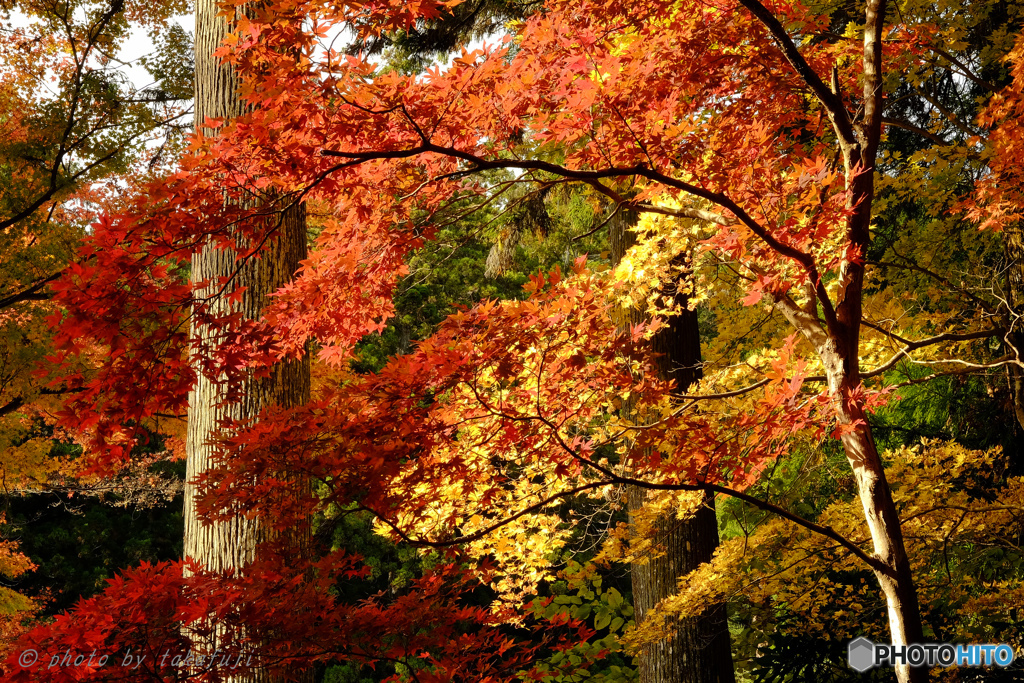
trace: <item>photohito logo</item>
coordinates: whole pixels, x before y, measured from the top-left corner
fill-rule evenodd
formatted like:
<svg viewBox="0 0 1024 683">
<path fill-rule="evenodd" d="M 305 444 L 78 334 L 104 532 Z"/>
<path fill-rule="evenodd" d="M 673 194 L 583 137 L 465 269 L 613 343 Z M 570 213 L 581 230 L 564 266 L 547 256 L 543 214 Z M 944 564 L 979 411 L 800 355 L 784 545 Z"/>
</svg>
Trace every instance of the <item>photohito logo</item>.
<svg viewBox="0 0 1024 683">
<path fill-rule="evenodd" d="M 945 643 L 910 644 L 901 646 L 873 642 L 861 636 L 848 644 L 848 662 L 851 668 L 861 673 L 875 666 L 905 664 L 912 666 L 994 666 L 1007 667 L 1014 660 L 1014 652 L 1012 647 L 1006 644 L 988 644 L 956 645 Z"/>
</svg>

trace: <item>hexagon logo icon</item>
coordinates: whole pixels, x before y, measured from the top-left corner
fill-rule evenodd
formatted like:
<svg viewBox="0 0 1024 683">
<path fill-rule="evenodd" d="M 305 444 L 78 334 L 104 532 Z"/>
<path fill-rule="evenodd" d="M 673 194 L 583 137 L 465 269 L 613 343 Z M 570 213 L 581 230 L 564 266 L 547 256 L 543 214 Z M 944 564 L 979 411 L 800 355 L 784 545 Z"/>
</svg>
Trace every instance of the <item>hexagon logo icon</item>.
<svg viewBox="0 0 1024 683">
<path fill-rule="evenodd" d="M 866 671 L 874 666 L 874 643 L 863 637 L 859 637 L 848 644 L 848 662 L 850 667 L 859 672 Z"/>
</svg>

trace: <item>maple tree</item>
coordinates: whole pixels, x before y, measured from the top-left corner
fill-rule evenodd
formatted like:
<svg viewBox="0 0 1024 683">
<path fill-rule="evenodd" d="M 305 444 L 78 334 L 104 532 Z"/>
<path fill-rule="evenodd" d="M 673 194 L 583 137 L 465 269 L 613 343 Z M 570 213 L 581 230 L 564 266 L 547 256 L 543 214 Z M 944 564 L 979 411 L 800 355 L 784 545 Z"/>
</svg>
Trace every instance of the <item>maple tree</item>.
<svg viewBox="0 0 1024 683">
<path fill-rule="evenodd" d="M 514 187 L 502 190 L 507 207 L 478 218 L 474 214 L 462 217 L 500 225 L 487 258 L 485 275 L 494 278 L 513 270 L 525 242 L 538 249 L 537 238 L 564 247 L 567 262 L 571 253 L 580 253 L 578 242 L 592 236 L 610 244 L 610 261 L 614 264 L 624 256 L 626 248 L 634 241 L 626 220 L 636 214 L 619 206 L 608 208 L 600 194 L 544 183 L 521 190 Z M 719 542 L 713 496 L 705 496 L 705 504 L 690 518 L 682 521 L 671 516 L 658 525 L 658 541 L 631 565 L 633 603 L 639 620 L 663 598 L 675 593 L 677 579 L 710 559 Z M 386 68 L 422 73 L 429 57 L 448 58 L 457 46 L 493 33 L 497 20 L 522 19 L 540 7 L 487 1 L 457 4 L 454 10 L 395 35 L 374 36 L 362 46 L 372 56 L 385 45 Z M 685 619 L 676 624 L 671 639 L 645 647 L 638 659 L 639 678 L 647 683 L 731 681 L 733 669 L 725 611 L 720 605 L 701 617 Z M 676 380 L 682 391 L 699 375 L 700 355 L 696 313 L 683 307 L 651 341 L 654 349 L 663 355 L 658 371 Z M 589 222 L 566 241 L 558 232 L 569 208 L 582 202 L 598 205 L 581 212 L 577 207 L 575 219 Z M 387 329 L 397 328 L 401 352 L 408 352 L 408 330 L 400 307 Z M 641 488 L 628 495 L 633 508 L 641 508 L 646 494 Z M 686 289 L 684 277 L 674 286 L 679 293 Z M 634 311 L 633 322 L 644 320 L 642 312 Z M 508 171 L 493 173 L 508 182 Z M 607 214 L 598 220 L 593 214 L 595 209 Z"/>
<path fill-rule="evenodd" d="M 930 128 L 886 116 L 896 93 L 924 67 L 974 73 L 945 49 L 941 13 L 926 5 L 890 8 L 881 0 L 829 13 L 801 4 L 563 1 L 517 26 L 513 43 L 462 55 L 451 67 L 416 76 L 380 71 L 366 58 L 342 55 L 317 42 L 339 24 L 353 25 L 367 38 L 439 16 L 445 3 L 266 4 L 235 20 L 221 55 L 245 75 L 241 92 L 254 109 L 230 121 L 206 121 L 219 135 L 198 140 L 181 168 L 93 228 L 81 262 L 54 286 L 67 310 L 58 337 L 71 363 L 84 337 L 110 348 L 110 359 L 94 373 L 78 375 L 64 418 L 92 435 L 92 466 L 100 471 L 126 459 L 138 427 L 182 406 L 198 374 L 219 385 L 228 397 L 243 394 L 249 378 L 316 345 L 325 378 L 308 404 L 271 408 L 218 432 L 217 466 L 203 477 L 200 510 L 209 520 L 256 519 L 282 531 L 328 505 L 357 505 L 399 538 L 429 546 L 464 545 L 471 556 L 494 556 L 498 592 L 520 598 L 542 579 L 528 559 L 565 541 L 551 505 L 566 496 L 630 485 L 649 489 L 648 518 L 684 508 L 692 491 L 733 496 L 812 531 L 869 568 L 884 598 L 890 639 L 898 644 L 925 640 L 914 568 L 893 491 L 912 501 L 911 489 L 888 484 L 886 468 L 867 417 L 889 394 L 864 384 L 907 359 L 947 368 L 1019 366 L 1015 350 L 997 359 L 956 346 L 988 338 L 1010 346 L 1009 326 L 973 314 L 906 329 L 863 317 L 875 307 L 902 315 L 872 295 L 867 262 L 884 205 L 882 148 L 886 126 L 907 130 L 943 147 L 985 149 L 979 191 L 944 183 L 937 163 L 889 174 L 954 196 L 972 227 L 990 218 L 1015 217 L 1019 199 L 1001 180 L 1016 172 L 1013 125 L 1021 72 L 982 118 L 997 132 L 950 142 Z M 617 268 L 627 287 L 578 261 L 567 278 L 558 272 L 535 278 L 525 301 L 482 304 L 450 317 L 434 336 L 372 375 L 355 376 L 343 369 L 357 340 L 384 325 L 405 257 L 468 199 L 486 206 L 499 191 L 481 173 L 512 168 L 523 181 L 585 184 L 623 208 L 666 217 Z M 200 573 L 183 579 L 178 567 L 158 567 L 146 591 L 161 599 L 198 587 L 215 597 L 182 615 L 161 605 L 139 619 L 164 619 L 169 632 L 214 612 L 294 664 L 356 651 L 326 625 L 315 649 L 297 633 L 303 609 L 348 616 L 312 581 L 298 588 L 310 567 L 281 557 L 246 574 L 241 586 Z M 705 365 L 705 378 L 683 397 L 659 376 L 646 338 L 664 322 L 620 328 L 612 311 L 626 298 L 669 316 L 681 302 L 658 292 L 687 248 L 696 254 L 694 297 L 730 297 L 718 314 L 770 309 L 789 325 L 760 331 L 761 349 L 738 367 Z M 272 217 L 303 198 L 323 203 L 329 214 L 299 274 L 276 292 L 258 320 L 198 305 L 195 292 L 214 285 L 244 296 L 230 277 L 189 285 L 177 271 L 208 240 L 251 260 L 278 237 Z M 828 436 L 842 443 L 867 529 L 861 536 L 802 516 L 744 491 L 798 439 Z M 31 637 L 94 647 L 121 648 L 113 627 L 87 628 L 99 607 L 83 606 L 84 613 Z M 438 678 L 480 675 L 459 653 L 425 641 L 405 653 L 427 659 Z M 295 615 L 234 614 L 247 592 L 277 588 L 276 604 L 296 605 Z M 117 601 L 144 580 L 145 570 L 114 584 L 103 599 Z M 323 484 L 316 496 L 290 485 L 306 476 Z M 392 636 L 413 628 L 398 617 L 380 621 Z M 926 671 L 898 665 L 900 681 L 925 680 Z M 215 333 L 192 340 L 188 320 Z M 283 597 L 291 591 L 310 590 L 310 603 Z M 526 524 L 531 534 L 504 535 L 516 523 Z M 330 574 L 331 555 L 317 569 Z"/>
</svg>

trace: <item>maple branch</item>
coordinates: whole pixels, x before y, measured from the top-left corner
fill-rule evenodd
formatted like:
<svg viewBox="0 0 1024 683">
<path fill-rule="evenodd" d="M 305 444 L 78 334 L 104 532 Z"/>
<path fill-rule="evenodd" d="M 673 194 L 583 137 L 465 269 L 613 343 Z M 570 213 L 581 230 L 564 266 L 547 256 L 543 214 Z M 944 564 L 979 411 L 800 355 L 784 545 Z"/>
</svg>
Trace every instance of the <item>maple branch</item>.
<svg viewBox="0 0 1024 683">
<path fill-rule="evenodd" d="M 510 180 L 498 184 L 499 190 L 488 195 L 485 200 L 471 206 L 463 212 L 459 213 L 436 226 L 439 229 L 451 226 L 466 217 L 485 208 L 513 188 L 518 181 L 516 180 Z M 431 215 L 432 218 L 441 214 L 450 207 L 464 200 L 466 196 L 455 196 Z M 430 181 L 426 181 L 417 188 L 417 191 L 427 184 Z M 506 212 L 503 210 L 500 216 Z"/>
<path fill-rule="evenodd" d="M 862 320 L 862 324 L 883 333 L 905 345 L 896 355 L 884 364 L 873 370 L 861 373 L 861 378 L 870 378 L 879 375 L 892 368 L 897 362 L 911 351 L 945 341 L 962 341 L 1003 335 L 1006 331 L 1000 328 L 958 335 L 946 334 L 922 340 L 914 341 L 908 340 L 868 320 Z M 749 385 L 732 391 L 710 394 L 682 394 L 675 397 L 680 400 L 694 402 L 705 400 L 720 400 L 736 397 L 764 387 L 772 381 L 769 377 Z M 995 360 L 993 363 L 981 365 L 973 364 L 965 369 L 931 374 L 926 377 L 913 380 L 895 386 L 921 383 L 942 376 L 962 374 L 978 369 L 988 369 L 1007 364 L 1014 356 L 1008 355 Z M 820 374 L 803 377 L 803 382 L 825 382 L 828 378 Z M 646 429 L 658 426 L 662 421 L 646 425 L 634 425 L 629 429 Z M 676 417 L 691 406 L 685 405 L 674 411 L 668 417 Z M 932 363 L 947 363 L 963 362 L 954 359 L 936 361 Z M 916 363 L 923 363 L 926 361 L 912 361 Z"/>
<path fill-rule="evenodd" d="M 679 209 L 669 209 L 645 202 L 637 202 L 632 205 L 636 211 L 654 213 L 679 218 L 689 218 L 698 220 L 702 220 L 723 226 L 727 226 L 735 224 L 736 220 L 730 220 L 721 214 L 701 209 L 683 207 Z"/>
<path fill-rule="evenodd" d="M 67 16 L 59 16 L 68 34 L 69 44 L 75 63 L 75 75 L 74 86 L 69 98 L 70 104 L 67 118 L 50 171 L 48 189 L 27 206 L 7 219 L 0 221 L 0 230 L 5 229 L 32 215 L 56 194 L 60 188 L 58 181 L 61 167 L 67 155 L 86 141 L 96 130 L 84 134 L 76 143 L 68 144 L 75 129 L 80 122 L 77 116 L 84 80 L 84 71 L 88 58 L 104 28 L 123 10 L 124 0 L 113 0 L 110 9 L 101 15 L 89 30 L 84 51 L 79 55 L 73 31 Z M 72 182 L 81 177 L 84 173 L 112 158 L 123 151 L 123 147 L 117 147 L 108 154 L 100 157 L 70 177 Z"/>
<path fill-rule="evenodd" d="M 862 549 L 830 526 L 822 526 L 804 518 L 777 505 L 731 488 L 709 483 L 697 484 L 656 484 L 614 474 L 617 480 L 615 483 L 629 484 L 642 488 L 657 490 L 675 490 L 713 492 L 736 498 L 763 510 L 773 513 L 809 530 L 831 539 L 848 550 L 875 571 L 889 576 L 892 570 L 880 560 Z"/>
<path fill-rule="evenodd" d="M 896 252 L 896 256 L 907 262 L 903 264 L 881 261 L 866 261 L 866 265 L 878 267 L 884 267 L 901 268 L 918 272 L 934 279 L 949 288 L 968 298 L 977 305 L 987 312 L 994 315 L 995 311 L 991 305 L 972 292 L 963 287 L 957 285 L 944 276 L 920 265 L 914 262 L 900 254 Z"/>
<path fill-rule="evenodd" d="M 698 491 L 723 494 L 739 499 L 763 510 L 776 514 L 809 530 L 829 538 L 848 550 L 874 570 L 887 575 L 892 571 L 879 560 L 836 531 L 830 526 L 823 526 L 810 521 L 777 505 L 731 488 L 709 483 L 697 484 L 658 484 L 619 475 L 576 453 L 556 434 L 556 438 L 574 458 L 604 474 L 609 479 L 581 485 L 553 495 L 469 535 L 454 539 L 433 541 L 411 537 L 396 524 L 368 506 L 359 503 L 356 508 L 369 512 L 379 519 L 404 541 L 414 546 L 439 548 L 459 545 L 477 540 L 496 530 L 526 515 L 537 511 L 557 500 L 611 484 L 627 484 L 651 490 L 686 491 Z M 549 426 L 554 427 L 546 419 L 538 418 Z"/>
<path fill-rule="evenodd" d="M 680 400 L 698 401 L 703 400 L 718 400 L 730 398 L 742 395 L 748 393 L 764 386 L 771 382 L 770 378 L 766 378 L 751 385 L 739 389 L 721 393 L 697 395 L 683 394 L 674 397 Z M 810 378 L 805 378 L 805 382 Z"/>
<path fill-rule="evenodd" d="M 882 333 L 889 337 L 905 345 L 913 344 L 914 342 L 903 337 L 867 319 L 862 318 L 861 323 L 864 326 Z"/>
<path fill-rule="evenodd" d="M 966 506 L 951 504 L 943 504 L 916 513 L 903 518 L 904 522 L 928 515 L 934 512 L 946 510 L 955 510 L 963 512 L 967 515 L 985 514 L 996 511 L 1011 512 L 1024 512 L 1024 507 L 1008 505 L 993 505 L 982 508 L 971 508 Z"/>
<path fill-rule="evenodd" d="M 839 137 L 848 144 L 856 140 L 853 126 L 841 97 L 830 89 L 803 57 L 783 25 L 775 15 L 757 0 L 740 0 L 740 4 L 753 14 L 768 30 L 787 60 L 825 109 Z"/>
<path fill-rule="evenodd" d="M 815 310 L 813 313 L 797 305 L 788 294 L 780 292 L 773 295 L 773 306 L 780 311 L 789 323 L 808 340 L 819 354 L 825 349 L 829 338 L 822 329 Z M 837 328 L 836 314 L 830 303 L 826 292 L 826 298 L 822 299 L 819 294 L 823 310 L 826 311 L 827 321 L 830 331 Z M 814 287 L 816 292 L 820 288 Z"/>
<path fill-rule="evenodd" d="M 374 515 L 390 528 L 404 541 L 414 546 L 439 548 L 454 546 L 478 540 L 497 529 L 502 527 L 524 516 L 540 510 L 554 502 L 562 498 L 571 496 L 587 490 L 607 486 L 609 482 L 603 481 L 597 481 L 575 487 L 550 496 L 507 517 L 471 534 L 454 539 L 433 541 L 426 539 L 417 539 L 409 536 L 395 523 L 385 517 L 375 510 L 361 503 L 356 508 L 369 512 Z"/>
<path fill-rule="evenodd" d="M 951 144 L 939 135 L 925 129 L 902 120 L 886 117 L 882 117 L 883 124 L 912 132 L 924 138 L 943 146 L 947 146 Z"/>
<path fill-rule="evenodd" d="M 729 211 L 746 227 L 773 250 L 783 256 L 795 261 L 804 269 L 818 296 L 829 329 L 834 332 L 838 329 L 835 313 L 812 255 L 779 240 L 727 195 L 709 190 L 669 176 L 640 164 L 628 167 L 611 167 L 594 170 L 571 169 L 551 162 L 535 159 L 486 159 L 465 151 L 428 142 L 409 149 L 369 152 L 347 152 L 332 150 L 320 150 L 323 156 L 349 159 L 324 173 L 374 160 L 410 158 L 427 152 L 463 160 L 475 165 L 465 173 L 513 168 L 543 171 L 557 176 L 583 181 L 615 200 L 639 210 L 666 213 L 666 210 L 628 201 L 601 183 L 601 179 L 638 176 L 704 199 Z M 680 211 L 680 215 L 719 222 L 723 220 L 719 215 L 693 209 Z"/>
<path fill-rule="evenodd" d="M 860 374 L 860 378 L 870 378 L 881 374 L 892 368 L 901 360 L 905 358 L 914 362 L 909 356 L 909 352 L 928 346 L 948 341 L 965 341 L 1005 335 L 1007 331 L 1001 327 L 969 333 L 945 333 L 921 340 L 909 342 L 892 356 L 889 361 L 874 369 Z M 935 362 L 959 362 L 951 359 Z M 978 368 L 989 367 L 996 367 L 992 365 L 978 366 Z M 1006 361 L 999 361 L 1000 364 Z"/>
<path fill-rule="evenodd" d="M 54 159 L 51 177 L 47 189 L 29 204 L 10 217 L 0 220 L 0 231 L 8 228 L 29 217 L 57 195 L 59 191 L 72 185 L 93 170 L 114 158 L 124 151 L 124 146 L 145 135 L 145 131 L 137 133 L 126 138 L 121 145 L 100 156 L 94 158 L 91 162 L 80 167 L 73 174 L 65 176 L 67 183 L 64 187 L 57 183 L 60 167 L 69 151 L 85 143 L 89 137 L 100 131 L 101 127 L 97 127 L 82 135 L 78 142 L 69 147 L 65 147 L 63 142 Z M 168 124 L 176 119 L 185 115 L 180 114 L 161 121 L 160 125 Z"/>
<path fill-rule="evenodd" d="M 18 396 L 11 400 L 3 406 L 0 406 L 0 417 L 5 416 L 21 408 L 24 404 L 24 397 Z"/>
<path fill-rule="evenodd" d="M 969 68 L 948 52 L 940 48 L 929 44 L 928 49 L 947 60 L 953 65 L 957 67 L 961 70 L 962 75 L 966 77 L 978 85 L 993 93 L 1001 89 L 994 84 L 979 77 Z"/>
<path fill-rule="evenodd" d="M 893 389 L 925 383 L 941 377 L 963 375 L 990 368 L 978 368 L 966 367 L 940 372 L 935 372 L 926 376 L 888 385 L 887 388 Z M 1004 360 L 991 367 L 999 367 L 1005 364 L 1005 362 L 1011 358 L 1008 355 Z"/>
<path fill-rule="evenodd" d="M 594 234 L 603 228 L 618 214 L 622 207 L 622 203 L 617 203 L 613 211 L 599 224 L 592 229 L 578 236 L 572 238 L 570 241 L 573 242 L 581 240 Z"/>
<path fill-rule="evenodd" d="M 847 549 L 874 570 L 885 575 L 892 575 L 893 570 L 879 559 L 867 553 L 851 541 L 837 532 L 832 527 L 819 525 L 779 506 L 731 488 L 705 482 L 700 484 L 659 484 L 617 474 L 612 470 L 581 455 L 564 441 L 559 429 L 544 417 L 538 415 L 537 419 L 546 425 L 552 432 L 554 438 L 562 450 L 581 463 L 591 467 L 609 479 L 606 483 L 612 483 L 632 485 L 651 490 L 686 491 L 698 491 L 718 493 L 737 498 L 766 511 L 771 512 L 835 541 Z"/>
<path fill-rule="evenodd" d="M 1016 353 L 1009 353 L 989 363 L 974 363 L 958 359 L 916 360 L 908 357 L 908 361 L 914 364 L 932 366 L 930 365 L 951 364 L 964 366 L 966 371 L 992 369 L 1009 365 L 1014 365 L 1021 366 L 1022 363 Z"/>
<path fill-rule="evenodd" d="M 915 88 L 916 93 L 928 102 L 932 106 L 941 113 L 948 122 L 967 136 L 978 136 L 983 135 L 983 131 L 979 131 L 971 128 L 965 123 L 953 112 L 940 103 L 941 102 L 922 88 Z"/>
<path fill-rule="evenodd" d="M 0 230 L 4 230 L 27 218 L 33 214 L 54 197 L 61 188 L 57 182 L 59 175 L 59 169 L 66 153 L 62 146 L 53 162 L 53 166 L 48 188 L 32 202 L 9 218 L 0 220 Z M 83 173 L 109 160 L 122 151 L 118 148 L 99 158 L 69 179 L 73 181 L 80 177 Z"/>
<path fill-rule="evenodd" d="M 39 293 L 47 284 L 59 278 L 63 274 L 63 270 L 50 275 L 21 291 L 8 295 L 0 300 L 0 309 L 5 308 L 23 301 L 41 301 L 50 299 L 50 295 L 45 293 Z"/>
<path fill-rule="evenodd" d="M 515 168 L 546 171 L 556 175 L 587 181 L 635 175 L 645 168 L 641 165 L 629 167 L 611 167 L 601 170 L 582 170 L 570 169 L 547 161 L 527 159 L 504 159 L 490 160 L 450 147 L 445 147 L 429 142 L 425 142 L 411 149 L 367 152 L 345 152 L 325 149 L 320 152 L 324 156 L 349 159 L 356 163 L 384 159 L 397 159 L 408 158 L 427 153 L 432 153 L 460 159 L 475 164 L 474 168 L 466 170 L 470 172 Z"/>
<path fill-rule="evenodd" d="M 26 404 L 26 400 L 24 396 L 19 396 L 12 399 L 2 406 L 0 406 L 0 417 L 5 416 L 17 410 Z M 37 391 L 40 395 L 53 396 L 58 396 L 66 394 L 70 391 L 65 388 L 59 388 L 55 389 L 47 387 L 43 387 Z"/>
</svg>

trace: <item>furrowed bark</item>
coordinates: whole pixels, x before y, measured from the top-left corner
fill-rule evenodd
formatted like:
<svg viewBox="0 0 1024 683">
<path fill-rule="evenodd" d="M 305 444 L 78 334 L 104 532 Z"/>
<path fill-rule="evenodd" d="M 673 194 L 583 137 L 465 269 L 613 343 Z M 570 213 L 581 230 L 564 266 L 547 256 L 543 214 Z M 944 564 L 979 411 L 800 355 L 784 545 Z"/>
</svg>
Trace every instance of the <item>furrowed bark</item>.
<svg viewBox="0 0 1024 683">
<path fill-rule="evenodd" d="M 709 606 L 699 617 L 682 619 L 676 624 L 674 633 L 666 639 L 644 646 L 639 657 L 640 683 L 733 683 L 735 679 L 725 604 Z M 701 504 L 694 515 L 682 521 L 670 515 L 658 520 L 656 543 L 665 555 L 630 565 L 635 616 L 638 623 L 662 600 L 676 593 L 679 579 L 711 559 L 719 540 L 713 493 L 704 492 Z M 658 362 L 660 375 L 677 381 L 677 390 L 681 393 L 701 377 L 700 342 L 696 311 L 686 311 L 671 318 L 652 340 L 653 350 L 660 354 Z M 609 223 L 612 263 L 617 264 L 634 241 L 634 235 L 629 229 L 638 220 L 634 211 L 621 209 Z M 628 492 L 630 515 L 643 507 L 649 491 L 639 486 L 630 486 Z M 640 322 L 642 316 L 638 310 L 625 311 L 632 323 Z"/>
<path fill-rule="evenodd" d="M 255 417 L 267 406 L 293 407 L 308 402 L 310 394 L 310 372 L 308 355 L 302 359 L 280 363 L 273 367 L 269 377 L 248 380 L 239 401 L 226 403 L 221 386 L 200 374 L 189 400 L 187 441 L 187 478 L 185 492 L 185 557 L 210 570 L 242 569 L 256 558 L 259 543 L 270 536 L 257 520 L 238 518 L 206 525 L 197 518 L 195 478 L 210 468 L 214 450 L 209 441 L 225 420 L 242 420 Z M 228 292 L 238 287 L 246 287 L 241 303 L 230 303 L 215 285 L 196 292 L 197 298 L 208 299 L 209 308 L 218 313 L 241 312 L 245 319 L 258 320 L 272 293 L 292 278 L 307 254 L 306 220 L 304 205 L 296 205 L 262 220 L 277 222 L 275 238 L 269 239 L 258 258 L 251 258 L 240 265 L 233 250 L 218 249 L 208 242 L 192 259 L 192 283 L 233 276 Z M 217 0 L 198 0 L 196 6 L 196 32 L 195 55 L 196 72 L 195 117 L 198 129 L 207 117 L 229 119 L 245 114 L 246 106 L 238 95 L 238 79 L 232 68 L 219 62 L 212 54 L 229 30 L 227 19 L 218 16 Z M 227 679 L 235 683 L 272 681 L 266 670 L 258 669 L 249 673 L 232 675 Z M 287 535 L 298 554 L 307 551 L 309 528 L 297 528 Z M 210 337 L 210 331 L 198 325 L 192 334 L 201 339 Z M 297 496 L 308 486 L 308 482 L 295 482 Z M 217 643 L 204 643 L 213 652 Z"/>
</svg>

